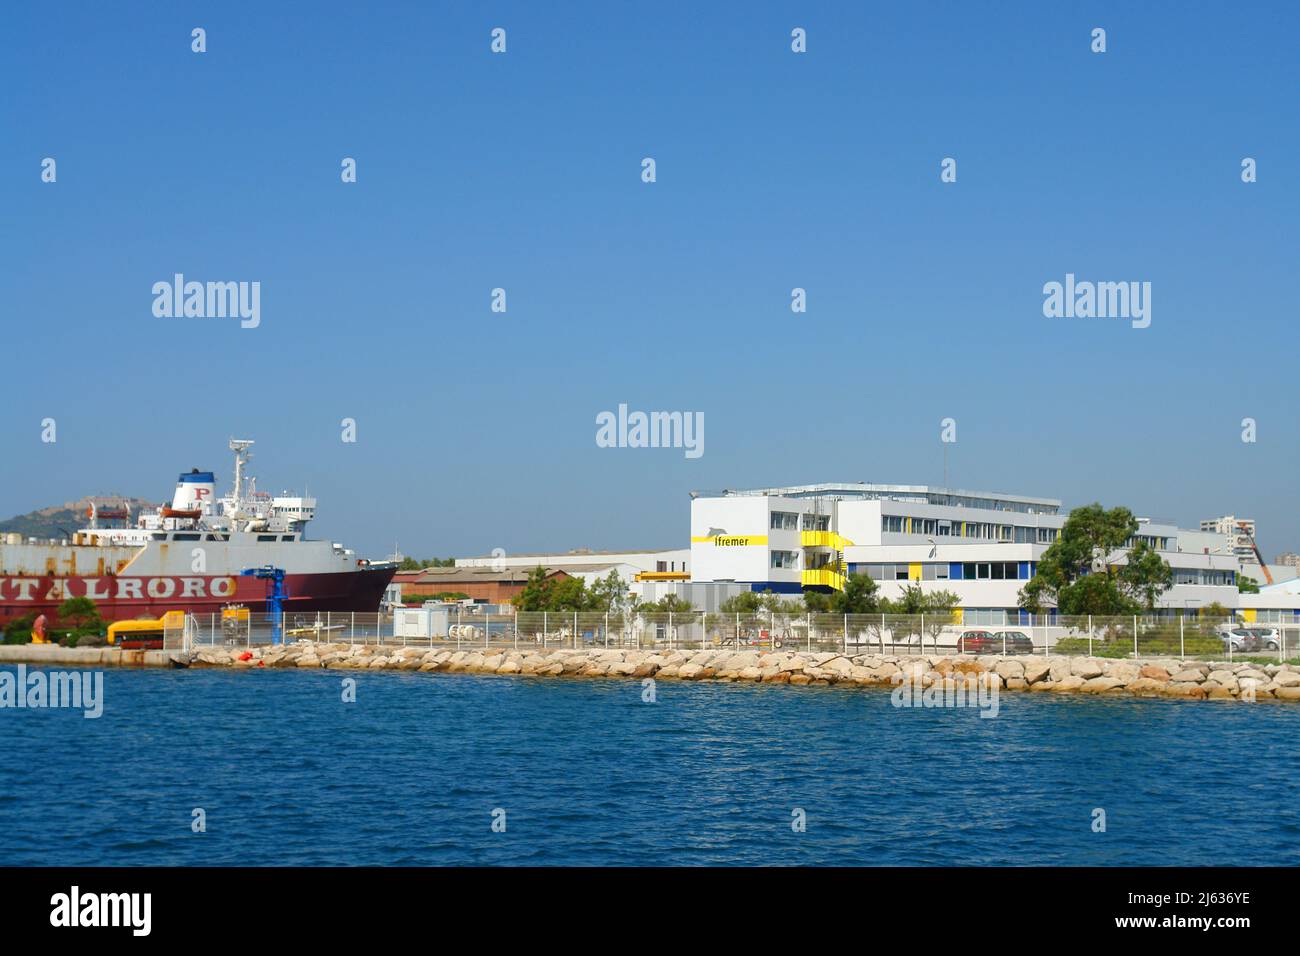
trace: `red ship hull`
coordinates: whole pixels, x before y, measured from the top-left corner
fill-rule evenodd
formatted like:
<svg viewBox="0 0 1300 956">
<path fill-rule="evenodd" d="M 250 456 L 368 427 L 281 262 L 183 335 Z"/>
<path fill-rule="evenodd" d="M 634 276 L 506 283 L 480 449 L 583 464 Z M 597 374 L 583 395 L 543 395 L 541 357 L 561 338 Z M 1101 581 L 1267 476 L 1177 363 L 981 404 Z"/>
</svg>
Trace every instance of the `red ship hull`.
<svg viewBox="0 0 1300 956">
<path fill-rule="evenodd" d="M 105 622 L 159 616 L 166 612 L 180 610 L 195 614 L 213 614 L 230 604 L 242 604 L 255 613 L 266 612 L 271 582 L 249 576 L 222 576 L 200 575 L 140 577 L 128 576 L 45 576 L 0 576 L 0 626 L 27 614 L 44 614 L 55 623 L 59 604 L 71 597 L 91 597 Z M 395 573 L 393 568 L 360 569 L 354 571 L 290 574 L 283 579 L 287 596 L 282 603 L 284 611 L 323 611 L 376 612 L 387 587 Z"/>
</svg>

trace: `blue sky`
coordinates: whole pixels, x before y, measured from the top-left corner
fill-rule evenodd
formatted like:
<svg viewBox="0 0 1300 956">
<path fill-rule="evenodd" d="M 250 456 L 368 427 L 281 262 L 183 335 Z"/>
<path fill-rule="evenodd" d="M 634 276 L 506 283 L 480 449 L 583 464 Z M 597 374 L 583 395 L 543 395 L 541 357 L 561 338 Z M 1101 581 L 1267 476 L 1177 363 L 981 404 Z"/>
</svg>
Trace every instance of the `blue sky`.
<svg viewBox="0 0 1300 956">
<path fill-rule="evenodd" d="M 1300 547 L 1296 365 L 1298 7 L 1291 3 L 643 4 L 213 4 L 161 3 L 24 5 L 7 9 L 0 43 L 4 122 L 0 160 L 6 398 L 0 424 L 0 516 L 109 490 L 161 499 L 181 469 L 215 468 L 228 488 L 228 436 L 254 438 L 263 490 L 306 487 L 321 500 L 315 531 L 368 553 L 451 554 L 686 545 L 689 490 L 837 480 L 942 483 L 941 419 L 958 421 L 948 466 L 951 486 L 1118 504 L 1187 525 L 1221 512 L 1256 517 L 1266 554 Z M 260 281 L 262 324 L 153 316 L 151 286 L 179 271 L 191 279 Z M 1070 272 L 1086 280 L 1152 282 L 1152 322 L 1044 318 L 1042 286 Z M 680 449 L 598 449 L 595 416 L 618 407 L 704 413 L 705 455 L 689 461 Z M 489 31 L 507 29 L 508 53 L 491 54 Z M 790 52 L 791 28 L 808 30 L 808 53 Z M 358 183 L 340 182 L 342 157 L 358 160 Z M 957 183 L 939 182 L 942 158 L 958 160 Z M 1107 29 L 1107 53 L 1090 53 L 1090 30 Z M 507 289 L 507 314 L 489 311 L 492 288 Z M 1257 159 L 1259 182 L 1241 183 L 1240 161 Z M 793 287 L 807 289 L 808 313 L 790 312 Z M 193 27 L 206 28 L 208 52 L 190 52 Z M 56 184 L 39 180 L 45 156 L 58 160 Z M 1241 442 L 1242 418 L 1257 419 L 1258 442 Z M 640 182 L 645 156 L 657 160 L 657 183 Z M 340 441 L 342 418 L 357 420 L 357 442 Z M 45 417 L 57 420 L 57 443 L 40 442 Z"/>
</svg>

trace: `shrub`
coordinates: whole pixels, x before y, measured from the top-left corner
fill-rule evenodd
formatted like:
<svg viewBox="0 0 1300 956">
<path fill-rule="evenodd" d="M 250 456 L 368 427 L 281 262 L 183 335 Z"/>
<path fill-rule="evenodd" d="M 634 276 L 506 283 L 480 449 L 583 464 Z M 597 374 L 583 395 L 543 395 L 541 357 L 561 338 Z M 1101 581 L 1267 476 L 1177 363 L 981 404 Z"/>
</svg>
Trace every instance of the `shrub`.
<svg viewBox="0 0 1300 956">
<path fill-rule="evenodd" d="M 7 625 L 4 631 L 4 644 L 26 644 L 31 642 L 31 631 L 36 617 L 36 613 L 30 613 L 14 619 Z"/>
</svg>

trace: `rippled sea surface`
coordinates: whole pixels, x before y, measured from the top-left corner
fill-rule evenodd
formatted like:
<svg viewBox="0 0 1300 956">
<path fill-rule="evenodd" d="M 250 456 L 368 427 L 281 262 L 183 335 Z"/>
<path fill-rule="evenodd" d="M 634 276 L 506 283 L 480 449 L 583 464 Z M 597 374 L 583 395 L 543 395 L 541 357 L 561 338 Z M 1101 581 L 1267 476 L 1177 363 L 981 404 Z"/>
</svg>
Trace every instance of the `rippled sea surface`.
<svg viewBox="0 0 1300 956">
<path fill-rule="evenodd" d="M 1300 705 L 1200 703 L 1006 693 L 996 719 L 981 719 L 977 709 L 895 709 L 888 691 L 660 681 L 655 703 L 643 703 L 640 681 L 321 671 L 261 672 L 110 670 L 104 673 L 105 715 L 88 721 L 77 711 L 0 710 L 0 864 L 168 865 L 373 864 L 765 865 L 1300 864 Z M 356 703 L 342 702 L 342 679 L 356 678 Z M 206 814 L 206 833 L 191 832 L 195 807 Z M 1095 808 L 1105 810 L 1106 832 L 1092 832 Z M 493 810 L 505 810 L 505 832 L 492 832 Z M 796 807 L 807 815 L 804 833 L 790 826 Z"/>
</svg>

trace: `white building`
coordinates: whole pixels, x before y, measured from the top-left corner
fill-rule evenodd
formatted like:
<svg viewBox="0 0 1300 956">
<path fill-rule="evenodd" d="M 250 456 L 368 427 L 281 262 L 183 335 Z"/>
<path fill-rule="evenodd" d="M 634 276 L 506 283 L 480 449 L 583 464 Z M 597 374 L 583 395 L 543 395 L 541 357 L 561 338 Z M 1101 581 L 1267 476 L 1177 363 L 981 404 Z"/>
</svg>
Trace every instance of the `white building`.
<svg viewBox="0 0 1300 956">
<path fill-rule="evenodd" d="M 1254 542 L 1256 538 L 1256 525 L 1254 519 L 1240 519 L 1232 514 L 1210 519 L 1203 519 L 1200 523 L 1201 531 L 1221 535 L 1230 549 L 1237 555 L 1241 563 L 1258 565 L 1259 561 L 1255 553 Z"/>
<path fill-rule="evenodd" d="M 691 551 L 687 548 L 663 550 L 623 551 L 597 551 L 583 548 L 559 553 L 526 553 L 490 555 L 456 559 L 456 567 L 531 568 L 539 566 L 566 571 L 570 568 L 613 565 L 624 566 L 635 573 L 688 574 Z"/>
<path fill-rule="evenodd" d="M 925 590 L 948 590 L 960 596 L 963 623 L 989 625 L 1029 620 L 1017 607 L 1019 591 L 1034 573 L 1043 552 L 1055 541 L 1066 520 L 1057 499 L 900 485 L 850 483 L 693 493 L 691 509 L 691 565 L 693 582 L 736 582 L 756 591 L 796 594 L 808 589 L 827 591 L 843 589 L 845 573 L 866 573 L 876 580 L 883 596 L 896 600 L 913 583 Z M 1238 558 L 1219 535 L 1141 519 L 1136 540 L 1145 540 L 1173 567 L 1174 585 L 1160 599 L 1160 608 L 1174 614 L 1218 603 L 1227 608 L 1238 608 Z M 1123 563 L 1123 553 L 1115 554 L 1112 562 Z"/>
</svg>

